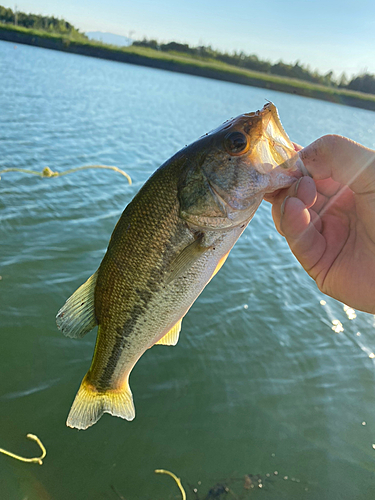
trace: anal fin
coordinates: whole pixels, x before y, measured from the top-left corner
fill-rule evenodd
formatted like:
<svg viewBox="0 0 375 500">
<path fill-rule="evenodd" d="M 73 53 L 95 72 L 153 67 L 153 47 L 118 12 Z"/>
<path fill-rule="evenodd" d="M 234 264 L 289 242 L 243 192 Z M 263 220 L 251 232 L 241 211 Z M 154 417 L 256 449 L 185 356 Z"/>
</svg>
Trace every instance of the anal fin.
<svg viewBox="0 0 375 500">
<path fill-rule="evenodd" d="M 155 345 L 165 345 L 172 346 L 176 345 L 179 339 L 179 333 L 181 329 L 181 326 L 182 320 L 181 318 L 172 328 L 172 329 L 157 342 L 156 341 Z"/>
<path fill-rule="evenodd" d="M 81 338 L 98 324 L 95 316 L 94 299 L 94 295 L 97 278 L 97 272 L 96 272 L 70 296 L 64 305 L 59 311 L 56 317 L 56 322 L 58 327 L 67 337 L 76 338 Z"/>
</svg>

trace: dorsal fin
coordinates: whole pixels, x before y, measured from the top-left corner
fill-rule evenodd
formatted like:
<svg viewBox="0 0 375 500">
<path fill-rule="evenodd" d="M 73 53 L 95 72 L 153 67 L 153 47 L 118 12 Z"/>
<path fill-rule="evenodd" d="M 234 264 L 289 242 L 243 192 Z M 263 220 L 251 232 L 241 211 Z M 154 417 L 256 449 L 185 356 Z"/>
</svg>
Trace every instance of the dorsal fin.
<svg viewBox="0 0 375 500">
<path fill-rule="evenodd" d="M 93 329 L 97 324 L 94 307 L 94 295 L 97 278 L 97 272 L 96 272 L 70 296 L 64 305 L 59 311 L 56 317 L 56 322 L 59 329 L 63 332 L 65 336 L 73 338 L 81 338 L 87 333 Z"/>
<path fill-rule="evenodd" d="M 175 324 L 167 334 L 162 337 L 159 341 L 154 344 L 157 345 L 172 345 L 172 346 L 176 345 L 179 339 L 179 333 L 181 329 L 181 325 L 182 319 Z"/>
</svg>

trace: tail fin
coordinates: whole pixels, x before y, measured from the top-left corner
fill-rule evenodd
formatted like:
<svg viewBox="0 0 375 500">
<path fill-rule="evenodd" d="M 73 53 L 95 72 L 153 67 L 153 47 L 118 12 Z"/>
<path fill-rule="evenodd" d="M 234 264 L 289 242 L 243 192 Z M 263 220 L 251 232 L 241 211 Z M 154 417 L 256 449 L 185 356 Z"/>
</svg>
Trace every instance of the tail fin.
<svg viewBox="0 0 375 500">
<path fill-rule="evenodd" d="M 108 413 L 114 416 L 120 417 L 129 421 L 134 419 L 135 415 L 135 410 L 131 390 L 127 381 L 125 388 L 109 390 L 105 392 L 99 392 L 91 384 L 87 382 L 85 377 L 82 382 L 74 401 L 67 419 L 66 426 L 83 430 L 96 423 L 104 413 Z"/>
</svg>

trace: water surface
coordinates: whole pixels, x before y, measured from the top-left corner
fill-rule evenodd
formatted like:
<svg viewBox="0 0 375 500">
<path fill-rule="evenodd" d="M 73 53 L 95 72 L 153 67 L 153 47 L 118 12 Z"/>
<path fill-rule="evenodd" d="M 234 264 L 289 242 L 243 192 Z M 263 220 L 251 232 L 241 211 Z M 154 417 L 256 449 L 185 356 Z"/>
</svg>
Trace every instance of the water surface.
<svg viewBox="0 0 375 500">
<path fill-rule="evenodd" d="M 374 498 L 375 431 L 374 316 L 360 313 L 350 320 L 341 303 L 324 296 L 299 266 L 282 237 L 274 229 L 269 206 L 264 202 L 218 275 L 203 292 L 183 322 L 180 340 L 176 347 L 154 347 L 141 358 L 130 377 L 138 417 L 131 423 L 106 415 L 93 427 L 83 433 L 65 427 L 65 420 L 78 386 L 90 363 L 96 334 L 92 333 L 79 342 L 64 338 L 55 326 L 55 314 L 69 295 L 96 270 L 118 217 L 148 176 L 176 151 L 232 116 L 262 108 L 266 98 L 277 104 L 285 128 L 295 143 L 306 144 L 326 133 L 339 133 L 375 149 L 375 113 L 282 93 L 20 45 L 0 41 L 0 166 L 41 170 L 46 166 L 58 171 L 91 164 L 117 165 L 132 175 L 133 185 L 112 171 L 89 170 L 59 178 L 46 179 L 14 173 L 3 174 L 0 184 L 0 320 L 1 344 L 0 385 L 0 446 L 32 457 L 38 448 L 24 438 L 29 431 L 40 436 L 49 451 L 43 466 L 24 464 L 0 455 L 0 481 L 3 499 L 95 500 L 120 498 L 113 488 L 127 500 L 180 498 L 176 485 L 166 476 L 156 476 L 153 469 L 166 468 L 181 477 L 190 498 L 203 499 L 216 483 L 226 484 L 238 498 L 342 500 Z M 260 474 L 265 482 L 262 489 L 243 490 L 243 475 Z M 343 331 L 336 333 L 332 328 L 334 319 L 342 323 Z M 189 485 L 199 491 L 196 498 Z"/>
</svg>

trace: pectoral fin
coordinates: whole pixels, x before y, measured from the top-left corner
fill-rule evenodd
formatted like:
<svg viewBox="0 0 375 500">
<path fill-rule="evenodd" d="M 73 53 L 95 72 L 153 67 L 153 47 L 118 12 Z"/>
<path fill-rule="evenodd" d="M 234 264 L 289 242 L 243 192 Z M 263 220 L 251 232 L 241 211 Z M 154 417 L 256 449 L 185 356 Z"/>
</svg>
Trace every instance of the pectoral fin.
<svg viewBox="0 0 375 500">
<path fill-rule="evenodd" d="M 157 342 L 156 341 L 155 345 L 172 345 L 172 346 L 176 345 L 179 339 L 179 333 L 181 329 L 181 327 L 182 319 L 176 323 L 172 329 Z"/>
<path fill-rule="evenodd" d="M 59 311 L 56 317 L 56 322 L 58 327 L 67 337 L 76 338 L 81 338 L 87 333 L 93 329 L 97 324 L 94 307 L 94 294 L 97 278 L 97 273 L 94 273 L 85 283 L 78 288 Z"/>
<path fill-rule="evenodd" d="M 202 238 L 197 239 L 192 243 L 183 249 L 176 257 L 171 264 L 171 269 L 169 274 L 166 280 L 166 284 L 168 284 L 174 280 L 185 274 L 189 269 L 204 253 L 209 247 L 201 246 Z"/>
</svg>

